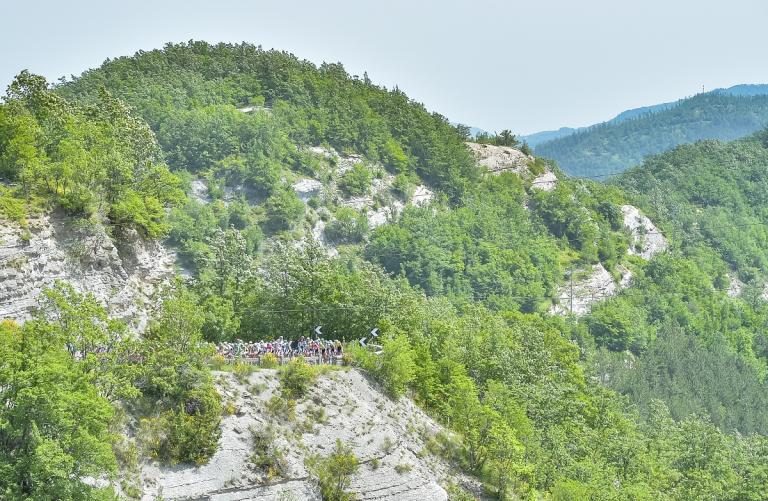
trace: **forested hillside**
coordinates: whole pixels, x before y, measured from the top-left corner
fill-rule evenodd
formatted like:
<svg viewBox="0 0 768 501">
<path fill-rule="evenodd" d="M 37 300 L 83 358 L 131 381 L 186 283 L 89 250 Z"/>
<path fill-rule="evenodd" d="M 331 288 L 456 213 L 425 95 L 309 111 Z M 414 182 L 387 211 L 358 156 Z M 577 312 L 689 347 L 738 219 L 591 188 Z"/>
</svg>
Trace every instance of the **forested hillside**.
<svg viewBox="0 0 768 501">
<path fill-rule="evenodd" d="M 412 399 L 446 431 L 408 443 L 415 430 L 409 422 L 399 445 L 382 444 L 382 450 L 410 450 L 422 460 L 430 455 L 476 481 L 487 495 L 501 499 L 608 500 L 695 499 L 758 500 L 768 491 L 768 343 L 765 336 L 768 308 L 759 295 L 765 281 L 762 184 L 768 161 L 763 135 L 729 144 L 704 142 L 655 157 L 610 185 L 566 178 L 554 164 L 510 148 L 465 144 L 467 133 L 395 89 L 384 89 L 333 64 L 314 65 L 288 54 L 252 46 L 190 42 L 108 61 L 72 81 L 49 88 L 41 78 L 22 72 L 0 106 L 0 218 L 23 231 L 28 214 L 56 210 L 81 223 L 104 225 L 118 242 L 126 225 L 178 251 L 184 278 L 166 284 L 162 304 L 144 332 L 130 332 L 91 298 L 59 282 L 45 293 L 33 321 L 0 323 L 0 465 L 0 496 L 12 499 L 108 499 L 114 489 L 124 498 L 140 498 L 151 468 L 191 474 L 221 451 L 222 421 L 248 445 L 247 465 L 218 494 L 290 484 L 285 451 L 307 451 L 304 440 L 328 420 L 319 387 L 333 400 L 339 392 L 312 367 L 298 359 L 281 367 L 267 385 L 249 384 L 252 367 L 216 354 L 215 343 L 315 336 L 318 324 L 327 338 L 346 342 L 343 359 L 391 400 Z M 303 476 L 323 499 L 350 499 L 350 477 L 377 478 L 378 458 L 361 461 L 340 441 L 333 449 L 307 459 Z M 569 285 L 597 267 L 610 276 L 611 294 L 596 293 L 587 315 L 551 315 Z M 264 400 L 248 408 L 260 428 L 232 430 L 231 422 L 243 414 L 233 402 Z M 641 257 L 648 230 L 670 238 L 667 250 Z M 241 386 L 231 401 L 210 370 L 231 371 Z M 478 492 L 453 483 L 454 475 L 432 491 L 471 500 Z M 376 430 L 363 421 L 348 438 L 359 451 Z M 637 204 L 661 229 L 627 223 Z M 355 416 L 356 402 L 335 403 L 334 418 Z M 378 352 L 360 345 L 373 328 L 379 329 Z M 474 156 L 484 148 L 510 160 L 502 161 Z M 409 464 L 387 466 L 407 482 Z M 744 285 L 738 298 L 730 288 L 737 276 Z M 371 216 L 383 208 L 390 212 L 382 221 Z"/>
<path fill-rule="evenodd" d="M 735 89 L 709 92 L 679 101 L 673 106 L 654 110 L 623 120 L 616 120 L 593 126 L 570 135 L 538 144 L 535 148 L 536 155 L 554 159 L 569 174 L 576 176 L 590 176 L 614 174 L 642 162 L 646 156 L 662 152 L 675 146 L 704 139 L 733 140 L 753 133 L 768 125 L 768 96 Z"/>
<path fill-rule="evenodd" d="M 527 142 L 530 146 L 535 148 L 536 146 L 584 131 L 591 127 L 581 127 L 577 128 L 567 127 L 562 127 L 556 130 L 537 132 L 529 135 L 521 136 L 521 140 Z M 613 124 L 638 117 L 647 114 L 664 110 L 676 105 L 678 103 L 660 103 L 660 104 L 631 109 L 624 111 L 605 123 L 609 124 Z"/>
</svg>

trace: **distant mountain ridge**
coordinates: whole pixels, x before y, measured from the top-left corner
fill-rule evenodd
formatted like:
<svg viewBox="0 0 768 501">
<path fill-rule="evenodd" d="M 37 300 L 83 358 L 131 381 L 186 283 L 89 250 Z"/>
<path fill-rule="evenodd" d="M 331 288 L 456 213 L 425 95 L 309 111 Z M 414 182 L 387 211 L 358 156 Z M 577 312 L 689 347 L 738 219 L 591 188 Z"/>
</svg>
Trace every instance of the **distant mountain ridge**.
<svg viewBox="0 0 768 501">
<path fill-rule="evenodd" d="M 594 124 L 594 125 L 582 127 L 562 127 L 556 130 L 543 131 L 521 136 L 521 139 L 526 141 L 531 147 L 574 134 L 602 124 Z M 630 109 L 620 113 L 613 118 L 603 123 L 619 123 L 623 121 L 639 117 L 645 114 L 667 110 L 677 105 L 686 98 L 684 98 L 678 101 L 662 103 Z M 734 96 L 749 96 L 768 95 L 768 84 L 739 84 L 731 87 L 715 89 L 706 93 L 721 93 Z"/>
<path fill-rule="evenodd" d="M 521 136 L 521 139 L 525 141 L 532 147 L 554 140 L 587 130 L 599 124 L 595 125 L 575 128 L 569 127 L 562 127 L 556 130 L 538 132 L 529 135 Z M 674 102 L 669 102 L 626 110 L 622 112 L 613 118 L 603 123 L 619 123 L 623 121 L 639 117 L 644 114 L 669 109 L 678 103 Z"/>
<path fill-rule="evenodd" d="M 717 89 L 673 102 L 658 104 L 624 111 L 609 121 L 583 128 L 562 128 L 556 131 L 545 131 L 521 137 L 534 147 L 536 155 L 552 158 L 557 161 L 563 170 L 572 175 L 604 175 L 621 171 L 642 162 L 647 155 L 656 154 L 678 145 L 705 139 L 733 140 L 753 133 L 768 125 L 768 84 L 742 84 L 723 89 Z"/>
</svg>

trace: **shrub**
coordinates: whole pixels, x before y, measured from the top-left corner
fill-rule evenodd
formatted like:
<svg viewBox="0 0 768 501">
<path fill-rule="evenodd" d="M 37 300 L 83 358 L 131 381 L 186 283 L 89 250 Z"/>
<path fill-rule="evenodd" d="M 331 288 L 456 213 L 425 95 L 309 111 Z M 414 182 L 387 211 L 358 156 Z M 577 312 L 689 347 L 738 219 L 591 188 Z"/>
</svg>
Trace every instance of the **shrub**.
<svg viewBox="0 0 768 501">
<path fill-rule="evenodd" d="M 165 442 L 161 444 L 160 457 L 171 463 L 188 462 L 199 464 L 204 464 L 215 452 L 221 432 L 220 425 L 222 411 L 219 394 L 211 384 L 209 387 L 191 391 L 185 400 L 181 409 L 163 414 L 167 423 L 168 432 Z"/>
<path fill-rule="evenodd" d="M 377 372 L 386 390 L 396 399 L 403 394 L 414 377 L 416 372 L 415 355 L 408 338 L 403 334 L 398 334 L 393 337 L 386 337 L 383 342 L 383 350 L 378 362 Z"/>
<path fill-rule="evenodd" d="M 250 375 L 253 371 L 253 367 L 250 365 L 243 362 L 237 362 L 234 366 L 233 371 L 236 378 L 240 383 L 245 383 Z"/>
<path fill-rule="evenodd" d="M 288 467 L 283 452 L 276 448 L 274 444 L 275 438 L 275 434 L 274 430 L 270 425 L 262 429 L 251 428 L 253 443 L 253 453 L 251 456 L 251 462 L 258 468 L 263 470 L 266 474 L 267 482 L 277 478 L 283 478 L 287 475 Z"/>
<path fill-rule="evenodd" d="M 555 483 L 552 489 L 552 499 L 555 501 L 576 501 L 578 500 L 589 499 L 593 493 L 588 486 L 575 480 L 567 479 L 562 479 Z"/>
<path fill-rule="evenodd" d="M 409 464 L 403 463 L 399 464 L 395 466 L 395 471 L 399 474 L 403 474 L 411 471 L 413 467 Z"/>
<path fill-rule="evenodd" d="M 389 138 L 384 144 L 382 148 L 382 157 L 388 168 L 389 168 L 395 172 L 401 172 L 408 167 L 408 158 L 407 156 L 398 142 L 392 138 Z"/>
<path fill-rule="evenodd" d="M 355 165 L 348 171 L 343 174 L 338 184 L 340 189 L 346 194 L 353 197 L 365 195 L 368 191 L 372 181 L 373 176 L 370 170 L 364 165 L 359 163 Z"/>
<path fill-rule="evenodd" d="M 381 451 L 385 454 L 390 454 L 394 448 L 394 443 L 391 437 L 387 436 L 384 440 L 380 446 Z"/>
<path fill-rule="evenodd" d="M 225 357 L 219 354 L 215 354 L 211 359 L 211 364 L 214 370 L 221 370 L 227 363 Z"/>
<path fill-rule="evenodd" d="M 277 356 L 273 353 L 266 353 L 261 359 L 261 368 L 272 369 L 277 368 L 279 364 Z"/>
<path fill-rule="evenodd" d="M 280 373 L 281 391 L 284 397 L 290 399 L 303 397 L 309 387 L 315 380 L 317 373 L 314 367 L 308 364 L 301 356 L 288 363 Z"/>
<path fill-rule="evenodd" d="M 161 202 L 153 197 L 145 197 L 138 193 L 129 191 L 123 198 L 111 206 L 109 212 L 109 218 L 113 224 L 132 225 L 151 238 L 159 238 L 166 234 L 169 228 L 165 221 L 165 209 Z M 91 201 L 78 199 L 71 202 L 67 208 L 78 211 L 86 211 L 85 206 Z"/>
<path fill-rule="evenodd" d="M 466 491 L 461 487 L 454 483 L 451 483 L 447 485 L 446 484 L 445 489 L 448 495 L 448 499 L 451 501 L 476 501 L 477 498 L 473 496 Z"/>
<path fill-rule="evenodd" d="M 12 221 L 20 224 L 24 223 L 26 216 L 26 209 L 24 201 L 21 199 L 15 198 L 11 195 L 9 190 L 6 190 L 0 187 L 0 215 L 7 218 Z"/>
<path fill-rule="evenodd" d="M 336 211 L 335 216 L 336 219 L 327 226 L 325 232 L 327 237 L 332 241 L 342 243 L 352 243 L 361 241 L 368 231 L 368 221 L 365 215 L 349 207 L 342 207 Z"/>
<path fill-rule="evenodd" d="M 274 416 L 287 421 L 295 421 L 295 417 L 296 401 L 292 399 L 286 399 L 276 395 L 267 402 L 266 407 L 267 411 Z"/>
<path fill-rule="evenodd" d="M 277 232 L 290 229 L 301 217 L 304 213 L 304 204 L 291 189 L 283 188 L 276 190 L 267 200 L 265 206 L 266 213 L 269 215 L 265 226 L 268 231 Z"/>
<path fill-rule="evenodd" d="M 221 432 L 220 425 L 222 410 L 219 396 L 214 387 L 210 386 L 192 391 L 177 410 L 169 410 L 157 417 L 141 419 L 138 438 L 144 452 L 151 457 L 170 464 L 187 463 L 204 464 L 215 452 Z"/>
<path fill-rule="evenodd" d="M 392 185 L 392 189 L 396 196 L 402 200 L 405 201 L 411 198 L 415 191 L 418 181 L 418 177 L 412 174 L 401 173 L 401 174 L 396 175 Z"/>
<path fill-rule="evenodd" d="M 359 461 L 350 448 L 337 439 L 334 451 L 326 458 L 316 455 L 309 458 L 306 463 L 307 469 L 319 484 L 323 501 L 350 501 L 354 499 L 354 495 L 345 491 L 350 486 L 351 476 L 359 469 Z"/>
</svg>

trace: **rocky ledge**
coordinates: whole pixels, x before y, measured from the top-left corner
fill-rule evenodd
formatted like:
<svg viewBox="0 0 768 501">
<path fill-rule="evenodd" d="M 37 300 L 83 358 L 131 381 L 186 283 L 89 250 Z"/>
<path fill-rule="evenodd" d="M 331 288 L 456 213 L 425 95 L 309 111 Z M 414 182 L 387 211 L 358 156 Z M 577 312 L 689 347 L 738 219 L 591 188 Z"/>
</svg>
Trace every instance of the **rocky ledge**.
<svg viewBox="0 0 768 501">
<path fill-rule="evenodd" d="M 102 224 L 78 221 L 58 213 L 48 213 L 29 219 L 27 228 L 5 221 L 0 221 L 0 319 L 9 318 L 21 321 L 28 320 L 37 306 L 41 291 L 57 280 L 69 282 L 77 291 L 92 293 L 108 310 L 112 316 L 125 320 L 133 329 L 144 330 L 149 312 L 155 304 L 157 292 L 174 274 L 174 254 L 157 242 L 144 239 L 134 229 L 123 229 L 117 237 L 110 236 Z"/>
</svg>

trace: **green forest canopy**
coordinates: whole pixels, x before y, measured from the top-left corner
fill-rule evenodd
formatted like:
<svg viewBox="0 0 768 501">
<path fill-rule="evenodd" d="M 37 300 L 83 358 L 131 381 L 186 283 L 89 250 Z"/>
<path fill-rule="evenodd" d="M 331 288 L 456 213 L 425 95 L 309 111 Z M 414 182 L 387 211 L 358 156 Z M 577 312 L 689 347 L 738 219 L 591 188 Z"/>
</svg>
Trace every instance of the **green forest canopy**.
<svg viewBox="0 0 768 501">
<path fill-rule="evenodd" d="M 706 139 L 733 140 L 756 132 L 768 125 L 768 95 L 744 96 L 733 95 L 723 92 L 710 92 L 682 100 L 674 106 L 662 110 L 644 114 L 634 118 L 617 122 L 613 121 L 591 127 L 568 136 L 538 144 L 535 148 L 536 155 L 555 159 L 568 174 L 576 176 L 609 176 L 639 164 L 648 156 L 659 153 L 679 145 Z"/>
<path fill-rule="evenodd" d="M 104 431 L 118 402 L 140 409 L 145 398 L 162 402 L 148 420 L 146 452 L 166 461 L 204 462 L 214 450 L 221 408 L 208 374 L 209 341 L 266 338 L 307 331 L 321 319 L 329 336 L 350 340 L 376 325 L 382 329 L 384 352 L 380 359 L 352 349 L 353 362 L 368 370 L 394 398 L 406 392 L 462 438 L 453 458 L 502 497 L 552 494 L 553 499 L 759 499 L 767 487 L 766 306 L 752 292 L 762 285 L 764 190 L 766 146 L 761 135 L 732 143 L 707 142 L 678 148 L 619 178 L 614 186 L 565 179 L 551 192 L 537 191 L 514 174 L 483 177 L 464 146 L 464 133 L 404 95 L 347 75 L 339 65 L 315 66 L 288 54 L 250 46 L 190 42 L 114 60 L 51 92 L 40 78 L 23 73 L 0 108 L 0 176 L 15 183 L 0 194 L 0 211 L 21 220 L 34 204 L 60 206 L 76 217 L 99 215 L 114 226 L 133 225 L 150 237 L 167 234 L 197 259 L 196 278 L 170 298 L 148 332 L 138 340 L 115 343 L 115 351 L 79 360 L 63 349 L 66 344 L 121 339 L 122 326 L 109 320 L 95 302 L 59 285 L 47 296 L 73 330 L 49 319 L 0 327 L 0 390 L 14 405 L 0 409 L 0 438 L 11 452 L 0 459 L 0 486 L 8 496 L 71 497 L 82 488 L 78 475 L 114 472 L 114 442 Z M 399 220 L 366 234 L 348 213 L 342 238 L 354 242 L 339 259 L 329 259 L 320 248 L 295 249 L 290 243 L 259 246 L 266 234 L 279 236 L 306 211 L 281 178 L 313 166 L 302 147 L 323 144 L 383 163 L 390 172 L 429 184 L 444 196 L 428 208 L 408 208 Z M 559 319 L 545 313 L 566 266 L 601 262 L 612 271 L 619 263 L 633 269 L 633 286 L 580 319 Z M 620 204 L 637 203 L 671 238 L 671 251 L 648 262 L 624 257 L 630 238 L 622 226 Z M 53 399 L 90 409 L 82 437 L 67 434 L 75 405 L 25 421 L 22 409 L 35 403 L 27 388 L 57 390 Z M 192 176 L 207 176 L 213 187 L 246 185 L 259 193 L 256 198 L 204 204 L 186 198 L 181 190 Z M 730 273 L 749 284 L 741 299 L 726 295 Z M 23 431 L 40 421 L 46 432 L 35 436 Z M 96 456 L 80 456 L 84 442 L 101 452 Z M 755 232 L 719 231 L 734 222 Z"/>
</svg>

